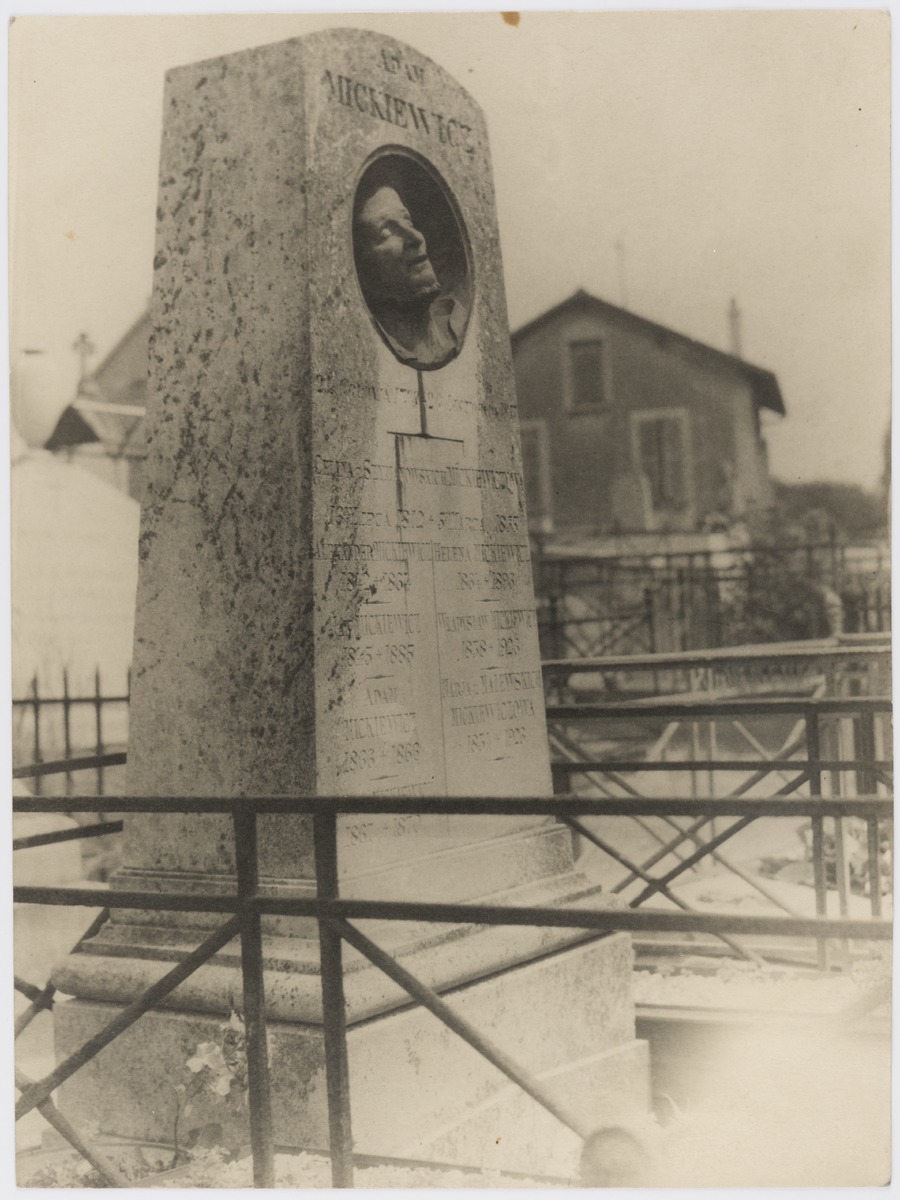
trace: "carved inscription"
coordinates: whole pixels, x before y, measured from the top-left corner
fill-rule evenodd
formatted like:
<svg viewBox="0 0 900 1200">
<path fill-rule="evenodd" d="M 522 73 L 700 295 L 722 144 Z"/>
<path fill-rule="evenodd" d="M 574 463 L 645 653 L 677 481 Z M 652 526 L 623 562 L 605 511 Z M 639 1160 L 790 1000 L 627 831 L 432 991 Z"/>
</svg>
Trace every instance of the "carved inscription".
<svg viewBox="0 0 900 1200">
<path fill-rule="evenodd" d="M 400 129 L 415 132 L 456 149 L 467 158 L 474 156 L 476 147 L 471 126 L 456 118 L 423 107 L 384 89 L 326 68 L 322 77 L 322 84 L 327 88 L 329 99 L 352 110 Z"/>
<path fill-rule="evenodd" d="M 439 487 L 459 487 L 492 488 L 498 490 L 511 490 L 518 487 L 520 495 L 525 487 L 522 472 L 502 469 L 471 468 L 453 465 L 435 468 L 375 463 L 367 459 L 356 465 L 348 461 L 331 459 L 316 454 L 314 461 L 314 472 L 318 474 L 352 479 L 398 481 L 402 484 L 413 483 Z"/>
<path fill-rule="evenodd" d="M 545 783 L 528 761 L 529 745 L 546 757 L 542 682 L 537 645 L 537 624 L 530 591 L 530 558 L 520 470 L 501 465 L 485 468 L 468 465 L 462 442 L 398 434 L 394 463 L 385 455 L 355 463 L 318 454 L 313 467 L 331 501 L 322 511 L 313 553 L 333 584 L 362 597 L 357 613 L 337 626 L 338 654 L 344 676 L 343 715 L 334 727 L 338 746 L 337 783 L 340 790 L 412 795 L 430 792 L 520 794 Z M 358 506 L 347 501 L 350 486 L 362 501 Z"/>
<path fill-rule="evenodd" d="M 425 80 L 425 65 L 411 62 L 402 55 L 399 50 L 388 51 L 384 46 L 381 50 L 381 64 L 384 70 L 390 74 L 402 74 L 413 83 L 423 84 Z"/>
</svg>

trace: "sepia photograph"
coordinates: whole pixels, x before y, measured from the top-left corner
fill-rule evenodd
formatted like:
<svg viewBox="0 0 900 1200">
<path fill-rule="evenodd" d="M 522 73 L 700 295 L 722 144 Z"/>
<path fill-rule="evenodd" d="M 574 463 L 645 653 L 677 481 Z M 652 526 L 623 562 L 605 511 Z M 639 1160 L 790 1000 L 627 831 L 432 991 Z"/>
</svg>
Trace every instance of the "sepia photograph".
<svg viewBox="0 0 900 1200">
<path fill-rule="evenodd" d="M 5 1177 L 16 1188 L 884 1188 L 891 1180 L 893 794 L 891 652 L 891 12 L 868 9 L 34 15 L 24 7 L 8 18 L 9 420 L 14 1101 Z"/>
</svg>

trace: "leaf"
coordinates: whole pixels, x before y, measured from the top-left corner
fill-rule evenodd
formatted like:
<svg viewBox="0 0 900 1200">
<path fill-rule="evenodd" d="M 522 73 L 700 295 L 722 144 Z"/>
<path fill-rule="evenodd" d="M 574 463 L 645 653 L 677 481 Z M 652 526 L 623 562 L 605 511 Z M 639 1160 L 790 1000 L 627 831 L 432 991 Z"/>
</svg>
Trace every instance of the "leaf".
<svg viewBox="0 0 900 1200">
<path fill-rule="evenodd" d="M 206 1067 L 218 1074 L 226 1068 L 221 1048 L 217 1044 L 210 1042 L 200 1043 L 196 1048 L 197 1053 L 187 1061 L 186 1066 L 191 1072 L 196 1074 Z"/>
<path fill-rule="evenodd" d="M 211 1090 L 216 1094 L 224 1097 L 230 1095 L 232 1081 L 230 1076 L 226 1075 L 218 1075 L 213 1084 Z"/>
</svg>

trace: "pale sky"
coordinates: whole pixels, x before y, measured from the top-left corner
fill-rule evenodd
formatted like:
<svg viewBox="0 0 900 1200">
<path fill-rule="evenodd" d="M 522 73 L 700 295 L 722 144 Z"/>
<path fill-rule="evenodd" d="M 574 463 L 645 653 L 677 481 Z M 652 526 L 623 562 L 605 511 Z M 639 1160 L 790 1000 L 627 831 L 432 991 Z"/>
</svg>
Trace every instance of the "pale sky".
<svg viewBox="0 0 900 1200">
<path fill-rule="evenodd" d="M 163 75 L 166 68 L 331 26 L 368 27 L 408 42 L 450 71 L 485 111 L 491 142 L 510 320 L 513 329 L 580 288 L 724 350 L 729 348 L 728 304 L 734 295 L 742 312 L 744 357 L 778 374 L 789 417 L 765 422 L 772 472 L 784 480 L 837 479 L 874 487 L 882 471 L 882 446 L 890 405 L 889 19 L 885 12 L 812 11 L 523 13 L 516 29 L 495 14 L 20 17 L 10 29 L 11 343 L 13 362 L 24 347 L 42 349 L 55 369 L 54 404 L 71 400 L 78 369 L 71 343 L 84 330 L 103 357 L 141 312 L 150 295 Z"/>
</svg>

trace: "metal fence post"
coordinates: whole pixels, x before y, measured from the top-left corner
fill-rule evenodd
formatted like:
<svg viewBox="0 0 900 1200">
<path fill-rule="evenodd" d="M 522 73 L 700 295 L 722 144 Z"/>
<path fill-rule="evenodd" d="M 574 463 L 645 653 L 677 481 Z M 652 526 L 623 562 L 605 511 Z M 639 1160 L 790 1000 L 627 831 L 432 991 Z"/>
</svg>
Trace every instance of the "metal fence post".
<svg viewBox="0 0 900 1200">
<path fill-rule="evenodd" d="M 817 916 L 827 916 L 827 883 L 824 844 L 824 817 L 813 815 L 811 819 L 812 837 L 812 852 Z M 808 709 L 805 716 L 807 752 L 811 796 L 820 798 L 822 794 L 821 771 L 821 757 L 818 715 L 815 709 Z M 824 939 L 817 939 L 817 959 L 819 969 L 826 970 L 828 965 L 827 944 Z"/>
<path fill-rule="evenodd" d="M 342 937 L 331 923 L 319 918 L 320 961 L 322 985 L 323 1021 L 332 1180 L 332 1186 L 340 1188 L 353 1187 L 352 1135 L 342 958 Z M 334 811 L 317 811 L 314 817 L 314 834 L 317 895 L 320 900 L 336 900 L 339 895 L 337 846 L 337 819 Z"/>
<path fill-rule="evenodd" d="M 271 1094 L 267 1047 L 261 921 L 260 915 L 250 906 L 258 890 L 257 813 L 234 811 L 233 821 L 239 909 L 244 1015 L 248 1078 L 251 1147 L 252 1148 L 254 1187 L 271 1188 L 275 1187 Z"/>
<path fill-rule="evenodd" d="M 643 594 L 644 608 L 644 617 L 647 629 L 648 653 L 655 654 L 657 649 L 655 596 L 652 587 L 645 585 Z"/>
<path fill-rule="evenodd" d="M 860 713 L 858 726 L 856 756 L 863 763 L 857 774 L 857 785 L 859 793 L 865 795 L 875 795 L 877 788 L 877 778 L 873 765 L 876 755 L 875 714 L 869 710 Z M 880 866 L 879 860 L 880 836 L 878 819 L 870 816 L 867 820 L 867 867 L 872 917 L 880 917 L 882 913 Z"/>
<path fill-rule="evenodd" d="M 96 754 L 98 758 L 102 756 L 103 752 L 102 690 L 101 685 L 100 670 L 98 665 L 95 671 L 95 686 L 94 699 L 96 742 Z M 102 764 L 97 768 L 97 794 L 102 797 L 104 793 L 104 778 Z"/>
<path fill-rule="evenodd" d="M 36 765 L 42 762 L 40 727 L 41 705 L 37 673 L 32 678 L 33 709 L 34 715 L 33 740 L 33 760 Z M 34 780 L 34 795 L 40 796 L 43 790 L 41 776 L 36 776 Z"/>
<path fill-rule="evenodd" d="M 67 761 L 72 757 L 71 730 L 71 702 L 69 689 L 67 668 L 63 667 L 62 676 L 62 687 L 63 693 L 62 697 L 63 719 L 64 751 L 64 756 Z M 71 794 L 74 781 L 71 771 L 67 771 L 65 775 L 65 788 L 66 794 Z"/>
</svg>

